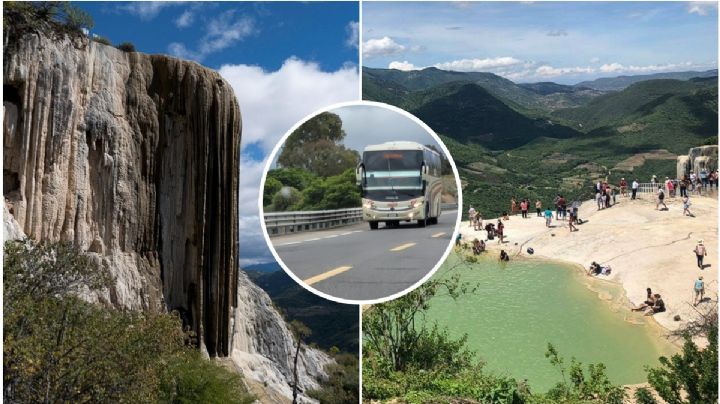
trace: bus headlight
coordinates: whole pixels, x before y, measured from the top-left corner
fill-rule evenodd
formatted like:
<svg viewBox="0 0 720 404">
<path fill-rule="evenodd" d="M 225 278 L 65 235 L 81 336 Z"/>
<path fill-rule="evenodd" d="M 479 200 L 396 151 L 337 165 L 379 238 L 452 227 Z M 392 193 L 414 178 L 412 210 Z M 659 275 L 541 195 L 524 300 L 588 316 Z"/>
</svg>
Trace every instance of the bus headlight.
<svg viewBox="0 0 720 404">
<path fill-rule="evenodd" d="M 410 207 L 413 208 L 417 208 L 422 205 L 422 202 L 417 200 L 411 200 L 410 203 Z"/>
<path fill-rule="evenodd" d="M 374 203 L 371 201 L 369 201 L 365 203 L 364 207 L 368 209 L 370 209 L 374 208 Z"/>
</svg>

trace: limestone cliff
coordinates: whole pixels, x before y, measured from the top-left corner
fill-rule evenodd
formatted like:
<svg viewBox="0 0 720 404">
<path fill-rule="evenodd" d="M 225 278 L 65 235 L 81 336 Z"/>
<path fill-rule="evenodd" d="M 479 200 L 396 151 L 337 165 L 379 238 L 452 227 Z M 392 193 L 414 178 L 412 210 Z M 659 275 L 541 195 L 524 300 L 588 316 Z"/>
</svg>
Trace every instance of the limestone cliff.
<svg viewBox="0 0 720 404">
<path fill-rule="evenodd" d="M 699 173 L 704 170 L 708 172 L 718 169 L 718 145 L 710 145 L 691 148 L 687 156 L 678 156 L 677 161 L 677 178 L 681 178 L 686 175 L 689 175 L 690 172 Z"/>
<path fill-rule="evenodd" d="M 263 373 L 274 374 L 273 379 L 257 377 L 286 395 L 292 369 L 289 359 L 294 343 L 285 323 L 273 308 L 268 296 L 238 270 L 238 184 L 241 117 L 239 107 L 231 87 L 218 73 L 197 64 L 160 55 L 129 53 L 81 37 L 34 32 L 14 33 L 11 28 L 4 34 L 4 162 L 3 173 L 6 210 L 13 218 L 4 220 L 36 240 L 67 240 L 81 247 L 96 261 L 104 261 L 116 277 L 115 285 L 104 295 L 95 297 L 122 307 L 146 310 L 178 310 L 185 324 L 197 333 L 200 346 L 211 356 L 251 357 L 262 364 Z M 315 388 L 329 357 L 315 350 L 307 350 L 301 359 L 302 387 Z"/>
</svg>

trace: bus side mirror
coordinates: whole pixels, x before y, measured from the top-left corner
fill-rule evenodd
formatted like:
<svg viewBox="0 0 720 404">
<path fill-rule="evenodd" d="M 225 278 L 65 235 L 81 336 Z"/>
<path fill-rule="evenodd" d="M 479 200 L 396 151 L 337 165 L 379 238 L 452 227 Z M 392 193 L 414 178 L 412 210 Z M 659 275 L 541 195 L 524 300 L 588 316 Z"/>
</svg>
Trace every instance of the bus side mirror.
<svg viewBox="0 0 720 404">
<path fill-rule="evenodd" d="M 356 169 L 356 185 L 361 186 L 362 184 L 362 180 L 364 176 L 364 169 L 362 165 L 358 165 L 358 166 Z"/>
</svg>

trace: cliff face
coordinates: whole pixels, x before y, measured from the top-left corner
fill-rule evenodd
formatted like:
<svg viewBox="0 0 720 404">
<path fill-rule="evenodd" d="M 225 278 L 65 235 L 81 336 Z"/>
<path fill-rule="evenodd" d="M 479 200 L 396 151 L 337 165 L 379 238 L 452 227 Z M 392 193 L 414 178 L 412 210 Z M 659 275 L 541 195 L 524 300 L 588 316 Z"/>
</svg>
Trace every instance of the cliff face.
<svg viewBox="0 0 720 404">
<path fill-rule="evenodd" d="M 704 170 L 708 172 L 718 169 L 718 145 L 710 145 L 691 148 L 687 156 L 678 156 L 677 161 L 677 178 L 681 178 L 685 175 L 689 175 L 690 172 L 699 173 Z"/>
<path fill-rule="evenodd" d="M 230 310 L 236 305 L 237 263 L 237 198 L 240 128 L 239 109 L 231 87 L 215 72 L 194 64 L 162 56 L 128 53 L 81 38 L 49 38 L 35 32 L 7 42 L 4 51 L 4 195 L 13 215 L 25 233 L 38 240 L 69 240 L 107 263 L 118 278 L 106 299 L 129 308 L 156 309 L 166 305 L 169 310 L 180 310 L 186 323 L 196 332 L 201 344 L 211 356 L 229 354 Z"/>
<path fill-rule="evenodd" d="M 144 310 L 178 310 L 210 356 L 230 356 L 247 377 L 276 392 L 278 397 L 291 397 L 293 338 L 266 294 L 238 270 L 238 187 L 240 131 L 240 111 L 231 87 L 215 72 L 197 64 L 163 56 L 129 53 L 82 38 L 52 37 L 37 33 L 4 35 L 4 188 L 5 204 L 4 235 L 13 239 L 27 235 L 37 240 L 72 241 L 98 262 L 104 262 L 116 278 L 114 286 L 104 295 L 93 297 L 123 307 Z M 316 388 L 330 357 L 321 352 L 306 348 L 299 360 L 300 388 Z"/>
</svg>

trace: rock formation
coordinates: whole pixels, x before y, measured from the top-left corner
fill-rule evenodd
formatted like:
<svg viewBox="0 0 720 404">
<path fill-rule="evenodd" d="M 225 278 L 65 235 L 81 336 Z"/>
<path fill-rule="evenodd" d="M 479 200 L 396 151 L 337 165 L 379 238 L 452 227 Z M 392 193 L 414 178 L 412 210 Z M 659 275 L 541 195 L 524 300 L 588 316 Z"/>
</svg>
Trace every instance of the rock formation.
<svg viewBox="0 0 720 404">
<path fill-rule="evenodd" d="M 4 190 L 6 208 L 5 235 L 15 238 L 21 232 L 37 240 L 72 241 L 98 262 L 104 262 L 116 278 L 113 288 L 97 298 L 130 309 L 179 311 L 184 323 L 197 334 L 200 347 L 211 356 L 232 356 L 239 368 L 253 366 L 241 360 L 252 357 L 259 373 L 272 374 L 272 378 L 248 374 L 287 394 L 292 371 L 293 338 L 265 293 L 238 272 L 238 185 L 241 117 L 238 104 L 230 85 L 216 72 L 193 63 L 165 56 L 126 52 L 90 40 L 84 36 L 37 32 L 14 32 L 11 26 L 4 34 Z M 302 388 L 317 388 L 317 380 L 324 377 L 323 366 L 330 360 L 327 355 L 308 348 L 301 359 Z"/>
<path fill-rule="evenodd" d="M 708 172 L 718 169 L 718 145 L 709 145 L 707 146 L 703 146 L 691 148 L 687 156 L 678 156 L 677 161 L 677 178 L 681 178 L 685 175 L 689 175 L 690 172 L 698 173 L 705 169 Z"/>
</svg>

